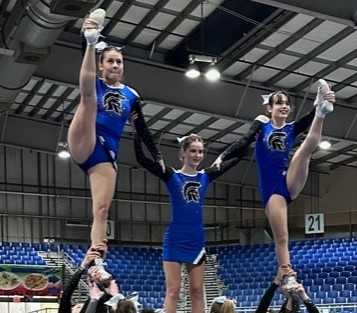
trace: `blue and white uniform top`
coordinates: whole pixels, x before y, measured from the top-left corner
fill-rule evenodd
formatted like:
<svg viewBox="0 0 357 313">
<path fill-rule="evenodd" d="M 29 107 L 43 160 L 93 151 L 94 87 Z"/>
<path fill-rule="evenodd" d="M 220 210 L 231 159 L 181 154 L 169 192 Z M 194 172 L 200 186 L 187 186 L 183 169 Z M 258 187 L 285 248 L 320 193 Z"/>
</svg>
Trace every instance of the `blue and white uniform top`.
<svg viewBox="0 0 357 313">
<path fill-rule="evenodd" d="M 103 80 L 98 78 L 96 81 L 97 109 L 97 115 L 96 122 L 97 126 L 117 137 L 118 141 L 119 141 L 126 123 L 137 104 L 137 102 L 140 98 L 138 93 L 133 89 L 126 85 L 118 87 L 107 85 Z"/>
<path fill-rule="evenodd" d="M 118 87 L 111 86 L 105 83 L 103 79 L 97 78 L 96 83 L 97 114 L 96 119 L 96 145 L 92 153 L 85 162 L 78 165 L 86 172 L 96 164 L 108 162 L 112 164 L 115 169 L 117 169 L 116 160 L 118 156 L 120 148 L 120 140 L 125 126 L 132 113 L 136 113 L 137 117 L 134 121 L 134 125 L 137 132 L 143 139 L 153 157 L 158 160 L 161 156 L 153 141 L 143 115 L 141 108 L 141 99 L 138 93 L 133 89 L 125 84 Z"/>
<path fill-rule="evenodd" d="M 288 123 L 279 128 L 273 125 L 272 121 L 266 115 L 259 115 L 255 119 L 247 133 L 242 138 L 235 142 L 221 154 L 222 160 L 229 160 L 230 158 L 244 155 L 252 142 L 256 141 L 256 145 L 255 154 L 258 168 L 261 194 L 264 206 L 266 206 L 272 194 L 278 194 L 284 197 L 288 203 L 291 201 L 290 195 L 286 183 L 286 174 L 289 164 L 290 154 L 295 144 L 297 136 L 309 128 L 315 115 L 314 110 L 299 120 Z"/>
<path fill-rule="evenodd" d="M 277 170 L 280 172 L 287 170 L 289 163 L 290 153 L 294 146 L 297 134 L 295 128 L 295 122 L 287 123 L 283 126 L 279 128 L 275 127 L 270 119 L 259 115 L 256 120 L 260 120 L 261 124 L 260 131 L 257 136 L 256 141 L 256 148 L 255 153 L 260 175 L 264 176 L 264 174 Z"/>
<path fill-rule="evenodd" d="M 224 163 L 219 170 L 216 168 L 210 168 L 199 171 L 192 175 L 187 174 L 179 170 L 167 167 L 164 172 L 159 164 L 146 157 L 142 149 L 141 143 L 137 138 L 135 142 L 135 151 L 138 162 L 156 176 L 162 179 L 165 183 L 170 197 L 171 213 L 171 220 L 164 236 L 163 257 L 164 261 L 169 261 L 182 263 L 197 264 L 201 261 L 205 254 L 205 244 L 203 223 L 202 218 L 205 199 L 208 191 L 208 187 L 211 182 L 238 163 L 238 157 Z"/>
</svg>

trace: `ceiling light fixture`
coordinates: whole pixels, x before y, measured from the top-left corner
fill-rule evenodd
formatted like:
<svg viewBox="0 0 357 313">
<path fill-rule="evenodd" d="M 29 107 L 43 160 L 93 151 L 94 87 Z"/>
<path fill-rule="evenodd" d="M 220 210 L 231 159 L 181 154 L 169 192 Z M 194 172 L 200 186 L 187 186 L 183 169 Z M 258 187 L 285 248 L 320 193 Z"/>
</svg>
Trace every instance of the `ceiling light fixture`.
<svg viewBox="0 0 357 313">
<path fill-rule="evenodd" d="M 319 147 L 324 150 L 327 150 L 331 148 L 331 143 L 329 141 L 325 140 L 323 142 L 322 140 L 319 144 Z"/>
<path fill-rule="evenodd" d="M 64 142 L 59 142 L 57 148 L 57 154 L 59 158 L 63 159 L 67 159 L 71 156 L 68 150 L 68 144 Z"/>
<path fill-rule="evenodd" d="M 214 65 L 211 65 L 210 67 L 205 74 L 205 77 L 210 81 L 214 82 L 219 80 L 221 76 L 221 74 L 218 70 Z"/>
<path fill-rule="evenodd" d="M 197 63 L 208 63 L 211 65 L 210 66 L 206 72 L 205 75 L 206 78 L 211 81 L 216 81 L 220 79 L 221 75 L 217 68 L 216 69 L 215 65 L 217 62 L 217 57 L 209 56 L 205 55 L 191 54 L 189 56 L 190 65 L 187 69 L 185 73 L 186 76 L 192 79 L 198 78 L 201 74 L 198 67 Z"/>
<path fill-rule="evenodd" d="M 197 65 L 195 64 L 191 64 L 187 69 L 185 73 L 186 77 L 193 79 L 198 78 L 201 74 Z"/>
</svg>

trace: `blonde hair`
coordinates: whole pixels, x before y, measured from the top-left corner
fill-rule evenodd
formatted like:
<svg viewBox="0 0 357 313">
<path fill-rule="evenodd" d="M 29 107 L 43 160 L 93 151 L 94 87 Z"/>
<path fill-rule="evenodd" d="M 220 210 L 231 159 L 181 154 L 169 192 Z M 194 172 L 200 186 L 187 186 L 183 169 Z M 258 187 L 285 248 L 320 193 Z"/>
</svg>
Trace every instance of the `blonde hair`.
<svg viewBox="0 0 357 313">
<path fill-rule="evenodd" d="M 227 299 L 223 303 L 214 302 L 211 306 L 210 313 L 233 313 L 235 312 L 235 308 L 234 304 L 232 300 Z"/>
</svg>

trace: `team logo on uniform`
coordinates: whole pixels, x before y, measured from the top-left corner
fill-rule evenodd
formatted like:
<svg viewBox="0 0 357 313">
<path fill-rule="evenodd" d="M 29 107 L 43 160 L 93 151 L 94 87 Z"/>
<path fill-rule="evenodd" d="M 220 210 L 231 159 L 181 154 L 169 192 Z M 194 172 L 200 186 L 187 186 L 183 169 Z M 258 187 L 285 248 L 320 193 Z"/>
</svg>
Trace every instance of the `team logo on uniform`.
<svg viewBox="0 0 357 313">
<path fill-rule="evenodd" d="M 268 143 L 269 147 L 271 150 L 284 151 L 286 150 L 286 146 L 285 142 L 287 135 L 285 132 L 281 132 L 277 131 L 271 133 L 268 138 Z"/>
<path fill-rule="evenodd" d="M 194 202 L 198 203 L 200 199 L 199 190 L 199 189 L 201 186 L 202 185 L 198 182 L 194 182 L 190 181 L 192 182 L 187 182 L 183 187 L 182 191 L 184 199 L 188 202 Z"/>
<path fill-rule="evenodd" d="M 105 110 L 110 111 L 116 112 L 117 114 L 121 115 L 123 111 L 123 101 L 127 98 L 124 96 L 119 92 L 109 92 L 104 95 L 104 104 Z"/>
</svg>

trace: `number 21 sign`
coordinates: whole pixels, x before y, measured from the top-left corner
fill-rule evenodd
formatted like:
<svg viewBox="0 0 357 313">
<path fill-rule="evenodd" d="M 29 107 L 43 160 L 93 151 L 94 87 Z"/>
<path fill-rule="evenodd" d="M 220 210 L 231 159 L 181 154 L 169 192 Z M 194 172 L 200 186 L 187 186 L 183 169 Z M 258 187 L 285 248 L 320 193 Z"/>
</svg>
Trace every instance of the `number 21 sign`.
<svg viewBox="0 0 357 313">
<path fill-rule="evenodd" d="M 305 217 L 305 234 L 313 234 L 324 233 L 324 215 L 323 213 L 320 213 L 316 214 L 306 214 Z"/>
</svg>

